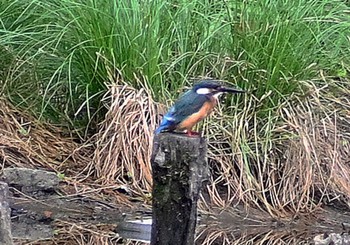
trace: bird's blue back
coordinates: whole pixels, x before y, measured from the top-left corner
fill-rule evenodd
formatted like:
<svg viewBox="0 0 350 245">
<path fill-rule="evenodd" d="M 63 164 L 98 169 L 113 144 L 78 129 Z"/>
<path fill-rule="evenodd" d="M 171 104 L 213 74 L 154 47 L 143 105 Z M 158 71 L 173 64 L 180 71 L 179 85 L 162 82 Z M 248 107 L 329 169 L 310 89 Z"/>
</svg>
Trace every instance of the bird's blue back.
<svg viewBox="0 0 350 245">
<path fill-rule="evenodd" d="M 178 125 L 188 117 L 193 114 L 197 112 L 201 109 L 205 102 L 211 100 L 207 95 L 199 94 L 192 90 L 189 90 L 180 97 L 164 116 L 162 121 L 160 125 L 155 132 L 157 134 L 163 131 L 171 131 L 175 129 Z"/>
</svg>

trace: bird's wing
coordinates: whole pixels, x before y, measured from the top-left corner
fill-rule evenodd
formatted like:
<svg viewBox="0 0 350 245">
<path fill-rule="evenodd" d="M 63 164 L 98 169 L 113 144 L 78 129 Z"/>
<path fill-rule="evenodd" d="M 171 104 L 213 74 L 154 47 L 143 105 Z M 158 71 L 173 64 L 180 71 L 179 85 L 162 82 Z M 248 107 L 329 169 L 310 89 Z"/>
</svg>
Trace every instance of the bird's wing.
<svg viewBox="0 0 350 245">
<path fill-rule="evenodd" d="M 184 120 L 191 115 L 197 112 L 201 109 L 203 105 L 208 99 L 206 96 L 198 94 L 190 90 L 182 95 L 169 110 L 164 116 L 162 121 L 160 125 L 155 132 L 159 133 L 164 130 L 172 130 Z"/>
<path fill-rule="evenodd" d="M 197 112 L 201 109 L 203 105 L 208 99 L 205 95 L 200 95 L 192 91 L 187 91 L 189 92 L 184 93 L 175 103 L 173 107 L 174 108 L 172 114 L 171 112 L 171 116 L 174 120 L 174 124 L 178 125 L 180 123 L 188 117 L 193 114 Z"/>
</svg>

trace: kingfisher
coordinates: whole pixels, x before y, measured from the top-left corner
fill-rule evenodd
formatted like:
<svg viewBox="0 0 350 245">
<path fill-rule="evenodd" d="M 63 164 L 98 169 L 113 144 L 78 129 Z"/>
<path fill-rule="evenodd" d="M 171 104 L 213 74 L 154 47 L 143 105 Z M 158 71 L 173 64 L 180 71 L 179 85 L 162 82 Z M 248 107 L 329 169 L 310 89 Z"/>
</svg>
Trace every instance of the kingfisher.
<svg viewBox="0 0 350 245">
<path fill-rule="evenodd" d="M 219 96 L 224 93 L 244 93 L 245 91 L 238 88 L 228 87 L 224 86 L 219 80 L 209 80 L 202 80 L 194 84 L 194 86 L 188 91 L 181 95 L 179 99 L 174 104 L 164 116 L 160 125 L 156 130 L 154 134 L 158 134 L 162 132 L 166 132 L 181 131 L 186 133 L 190 136 L 200 134 L 191 130 L 199 122 L 209 115 L 218 103 Z"/>
</svg>

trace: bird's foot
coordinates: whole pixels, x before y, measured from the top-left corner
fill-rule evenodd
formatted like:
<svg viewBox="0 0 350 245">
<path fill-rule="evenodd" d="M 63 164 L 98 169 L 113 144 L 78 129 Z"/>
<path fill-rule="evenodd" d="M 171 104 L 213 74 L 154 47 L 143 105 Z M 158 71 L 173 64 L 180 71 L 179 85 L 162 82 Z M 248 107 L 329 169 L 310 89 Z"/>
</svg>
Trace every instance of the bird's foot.
<svg viewBox="0 0 350 245">
<path fill-rule="evenodd" d="M 189 136 L 198 136 L 201 134 L 199 132 L 195 132 L 195 131 L 188 130 L 186 134 Z"/>
<path fill-rule="evenodd" d="M 194 136 L 198 136 L 202 134 L 199 132 L 197 132 L 189 130 L 185 130 L 183 131 L 171 131 L 171 133 L 175 134 L 179 134 L 186 135 L 191 137 Z"/>
</svg>

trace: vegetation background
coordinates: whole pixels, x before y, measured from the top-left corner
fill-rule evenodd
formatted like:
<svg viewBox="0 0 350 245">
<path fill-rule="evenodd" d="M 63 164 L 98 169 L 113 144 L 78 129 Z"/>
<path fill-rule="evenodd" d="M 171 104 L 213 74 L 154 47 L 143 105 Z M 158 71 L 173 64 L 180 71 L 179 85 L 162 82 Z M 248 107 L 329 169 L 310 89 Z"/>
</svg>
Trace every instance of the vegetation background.
<svg viewBox="0 0 350 245">
<path fill-rule="evenodd" d="M 209 142 L 209 157 L 212 177 L 207 191 L 208 195 L 200 204 L 202 210 L 213 212 L 214 208 L 233 207 L 238 203 L 261 210 L 273 217 L 290 219 L 296 215 L 313 213 L 322 204 L 335 204 L 348 209 L 350 205 L 350 100 L 349 96 L 350 46 L 350 5 L 348 1 L 336 0 L 218 1 L 214 0 L 175 1 L 101 0 L 0 0 L 0 88 L 3 106 L 3 122 L 13 126 L 3 126 L 3 131 L 12 133 L 3 146 L 14 146 L 24 157 L 31 156 L 25 164 L 5 150 L 0 156 L 11 165 L 48 168 L 64 174 L 67 184 L 73 183 L 96 188 L 112 186 L 116 183 L 126 186 L 128 194 L 142 202 L 149 202 L 151 181 L 149 157 L 153 131 L 166 107 L 197 78 L 208 77 L 225 80 L 247 90 L 248 94 L 228 97 L 214 115 L 200 126 Z"/>
</svg>

